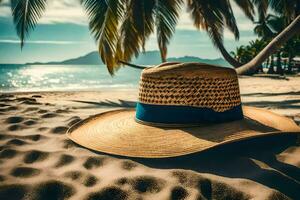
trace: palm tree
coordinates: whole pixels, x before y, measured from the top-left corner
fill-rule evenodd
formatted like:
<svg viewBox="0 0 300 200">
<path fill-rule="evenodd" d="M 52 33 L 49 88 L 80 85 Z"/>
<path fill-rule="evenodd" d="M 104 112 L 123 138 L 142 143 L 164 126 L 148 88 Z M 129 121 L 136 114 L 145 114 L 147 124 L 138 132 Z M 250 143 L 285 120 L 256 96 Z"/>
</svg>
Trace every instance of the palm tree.
<svg viewBox="0 0 300 200">
<path fill-rule="evenodd" d="M 130 61 L 133 56 L 137 56 L 144 47 L 146 41 L 156 28 L 162 58 L 166 57 L 166 47 L 175 29 L 182 0 L 85 0 L 81 0 L 89 15 L 91 31 L 99 45 L 99 52 L 102 59 L 106 64 L 110 73 L 113 74 L 118 67 L 118 60 Z M 194 19 L 195 25 L 204 28 L 209 34 L 214 41 L 222 41 L 222 33 L 224 29 L 224 24 L 238 37 L 238 32 L 232 10 L 227 1 L 191 0 L 187 0 L 191 12 L 195 11 Z M 21 40 L 21 48 L 24 44 L 25 38 L 34 27 L 45 9 L 47 0 L 11 0 L 11 5 L 13 17 L 17 32 Z M 299 16 L 294 21 L 284 32 L 277 37 L 283 40 L 271 42 L 253 61 L 236 70 L 240 73 L 247 73 L 257 68 L 256 64 L 261 64 L 264 60 L 266 55 L 270 55 L 269 52 L 274 52 L 281 44 L 294 35 L 299 28 Z M 202 6 L 206 11 L 199 12 L 199 6 Z M 223 18 L 227 16 L 230 18 Z M 195 14 L 200 13 L 201 15 Z M 203 2 L 203 4 L 198 3 Z"/>
<path fill-rule="evenodd" d="M 160 49 L 162 61 L 166 61 L 167 51 L 167 46 L 174 32 L 178 20 L 179 14 L 183 0 L 101 0 L 82 0 L 82 3 L 86 9 L 90 19 L 90 28 L 99 46 L 99 52 L 103 61 L 107 66 L 110 73 L 113 74 L 120 64 L 120 62 L 123 63 L 129 62 L 133 56 L 137 56 L 144 49 L 145 43 L 151 34 L 156 30 L 159 49 Z"/>
<path fill-rule="evenodd" d="M 250 74 L 254 73 L 257 69 L 269 56 L 273 54 L 286 42 L 294 36 L 294 35 L 299 34 L 300 30 L 300 15 L 298 15 L 292 22 L 291 24 L 290 24 L 267 45 L 256 57 L 246 64 L 236 69 L 236 70 L 238 74 Z"/>
<path fill-rule="evenodd" d="M 216 0 L 212 1 L 208 0 L 187 0 L 187 6 L 196 28 L 205 30 L 208 34 L 216 48 L 220 51 L 225 60 L 233 66 L 238 67 L 242 65 L 242 64 L 232 57 L 227 51 L 224 46 L 223 41 L 223 33 L 225 28 L 228 28 L 234 35 L 236 39 L 239 39 L 239 32 L 233 12 L 232 7 L 230 1 L 226 0 Z M 235 0 L 238 6 L 243 10 L 247 17 L 253 20 L 254 10 L 253 5 L 250 0 L 246 0 L 242 1 L 238 0 Z"/>
<path fill-rule="evenodd" d="M 299 55 L 300 49 L 300 38 L 299 36 L 293 39 L 288 40 L 286 44 L 283 49 L 283 54 L 288 57 L 288 64 L 287 62 L 288 69 L 287 73 L 292 73 L 292 62 L 294 57 L 297 56 L 297 52 Z"/>
<path fill-rule="evenodd" d="M 90 20 L 89 24 L 91 32 L 98 44 L 99 53 L 102 59 L 107 66 L 110 73 L 113 74 L 118 69 L 119 61 L 126 63 L 134 56 L 137 56 L 144 49 L 145 43 L 149 36 L 156 31 L 159 49 L 160 49 L 162 61 L 166 61 L 167 51 L 167 46 L 175 30 L 183 0 L 80 0 L 86 9 Z M 23 47 L 26 37 L 35 26 L 45 10 L 47 0 L 11 0 L 11 7 L 14 21 L 18 35 L 21 41 L 21 47 Z"/>
<path fill-rule="evenodd" d="M 120 62 L 127 64 L 133 56 L 137 56 L 144 48 L 145 42 L 154 31 L 156 29 L 158 44 L 161 54 L 162 61 L 165 62 L 167 54 L 167 46 L 175 30 L 183 0 L 80 0 L 86 9 L 90 19 L 90 27 L 91 31 L 99 45 L 99 52 L 102 59 L 107 66 L 110 73 L 113 73 L 118 67 Z M 201 15 L 208 18 L 205 23 L 208 23 L 203 28 L 208 31 L 215 44 L 227 60 L 234 66 L 240 66 L 240 63 L 233 59 L 223 46 L 223 23 L 232 31 L 238 40 L 239 34 L 238 30 L 229 1 L 218 0 L 217 2 L 193 0 L 193 2 L 203 7 L 202 11 L 200 11 Z M 45 8 L 46 0 L 28 0 L 24 1 L 18 0 L 11 0 L 13 10 L 22 12 L 18 13 L 13 12 L 14 18 L 18 18 L 21 13 L 24 14 L 17 20 L 22 21 L 20 26 L 16 27 L 21 40 L 21 46 L 23 46 L 25 38 L 29 31 L 33 29 Z M 235 0 L 244 11 L 249 18 L 253 19 L 254 10 L 250 0 L 241 1 Z M 217 26 L 212 23 L 217 22 Z M 188 4 L 192 2 L 187 0 Z M 221 15 L 223 19 L 219 19 Z M 30 27 L 27 28 L 28 23 Z M 139 67 L 135 65 L 130 66 Z"/>
</svg>

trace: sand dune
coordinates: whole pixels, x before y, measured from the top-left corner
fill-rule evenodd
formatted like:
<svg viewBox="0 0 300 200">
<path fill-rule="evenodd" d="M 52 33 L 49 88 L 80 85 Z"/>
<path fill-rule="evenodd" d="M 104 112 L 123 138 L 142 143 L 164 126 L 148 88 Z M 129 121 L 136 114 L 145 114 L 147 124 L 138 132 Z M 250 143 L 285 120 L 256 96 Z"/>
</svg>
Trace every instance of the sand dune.
<svg viewBox="0 0 300 200">
<path fill-rule="evenodd" d="M 297 199 L 300 195 L 300 153 L 299 140 L 296 136 L 282 137 L 272 137 L 257 139 L 220 147 L 204 152 L 176 158 L 162 159 L 132 159 L 97 153 L 80 147 L 65 137 L 65 132 L 70 126 L 91 115 L 111 109 L 134 107 L 137 94 L 137 90 L 120 90 L 116 91 L 88 92 L 61 92 L 0 94 L 0 199 L 44 199 L 86 199 L 90 200 L 101 199 L 111 200 L 116 199 L 219 199 Z M 299 122 L 300 114 L 300 81 L 296 77 L 289 80 L 274 80 L 262 78 L 241 78 L 242 97 L 245 104 L 266 108 L 288 116 Z"/>
</svg>

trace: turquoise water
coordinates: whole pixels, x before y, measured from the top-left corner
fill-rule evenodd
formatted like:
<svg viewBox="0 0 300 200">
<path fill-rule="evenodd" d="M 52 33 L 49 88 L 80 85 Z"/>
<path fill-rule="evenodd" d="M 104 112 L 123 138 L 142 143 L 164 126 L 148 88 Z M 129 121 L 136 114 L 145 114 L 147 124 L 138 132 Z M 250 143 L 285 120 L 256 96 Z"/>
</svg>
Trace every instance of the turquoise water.
<svg viewBox="0 0 300 200">
<path fill-rule="evenodd" d="M 23 66 L 13 65 L 0 65 L 0 92 L 12 92 L 35 91 L 62 91 L 91 90 L 107 88 L 134 88 L 138 86 L 139 78 L 141 70 L 125 67 L 121 68 L 114 77 L 110 76 L 105 66 L 93 65 L 27 65 Z"/>
</svg>

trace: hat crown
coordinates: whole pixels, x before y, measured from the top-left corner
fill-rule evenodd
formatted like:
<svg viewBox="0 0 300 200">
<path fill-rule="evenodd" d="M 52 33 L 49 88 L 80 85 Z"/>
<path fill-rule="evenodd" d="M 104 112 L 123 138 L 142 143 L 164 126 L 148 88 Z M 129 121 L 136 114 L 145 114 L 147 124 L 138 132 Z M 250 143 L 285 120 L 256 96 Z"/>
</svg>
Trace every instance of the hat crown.
<svg viewBox="0 0 300 200">
<path fill-rule="evenodd" d="M 140 103 L 148 104 L 161 105 L 184 106 L 188 106 L 213 109 L 216 112 L 223 112 L 232 109 L 232 108 L 241 104 L 238 80 L 237 75 L 234 69 L 199 63 L 179 63 L 177 64 L 165 64 L 155 67 L 143 70 L 140 81 L 139 100 Z"/>
<path fill-rule="evenodd" d="M 142 73 L 142 77 L 162 78 L 162 79 L 170 77 L 178 76 L 187 77 L 185 78 L 197 77 L 201 77 L 222 78 L 232 78 L 236 79 L 237 77 L 236 71 L 234 69 L 211 65 L 203 63 L 195 63 L 192 62 L 188 63 L 164 63 L 155 67 L 148 68 L 144 69 Z"/>
</svg>

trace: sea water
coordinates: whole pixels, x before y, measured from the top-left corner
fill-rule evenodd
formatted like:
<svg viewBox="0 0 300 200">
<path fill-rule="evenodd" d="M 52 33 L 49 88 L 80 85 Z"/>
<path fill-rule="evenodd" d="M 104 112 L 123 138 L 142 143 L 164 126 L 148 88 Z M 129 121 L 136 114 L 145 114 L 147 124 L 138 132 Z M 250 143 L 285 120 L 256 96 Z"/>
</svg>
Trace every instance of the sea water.
<svg viewBox="0 0 300 200">
<path fill-rule="evenodd" d="M 125 89 L 138 87 L 138 84 L 141 70 L 128 67 L 122 67 L 112 77 L 108 72 L 106 66 L 102 65 L 0 65 L 0 92 L 14 92 L 37 91 L 67 91 L 90 90 L 94 90 L 106 88 L 118 88 Z"/>
</svg>

